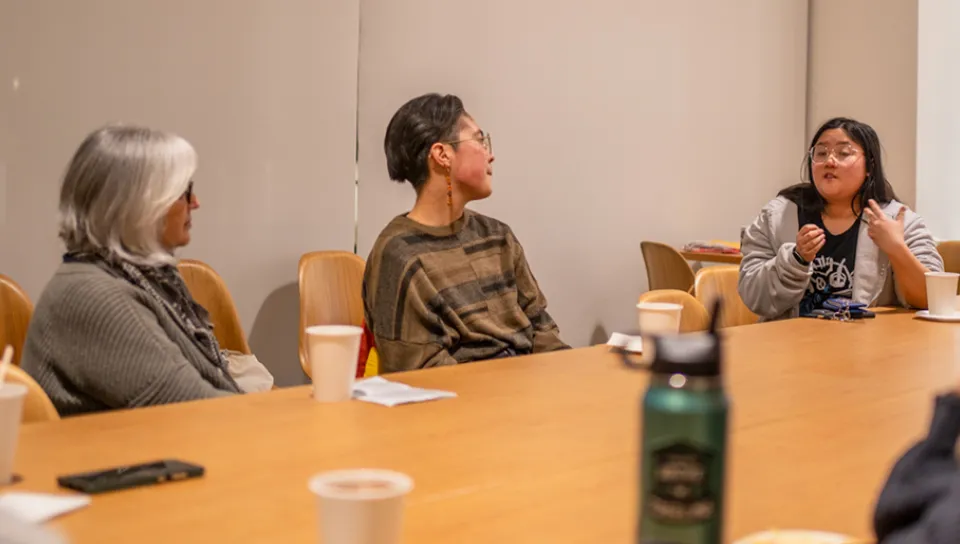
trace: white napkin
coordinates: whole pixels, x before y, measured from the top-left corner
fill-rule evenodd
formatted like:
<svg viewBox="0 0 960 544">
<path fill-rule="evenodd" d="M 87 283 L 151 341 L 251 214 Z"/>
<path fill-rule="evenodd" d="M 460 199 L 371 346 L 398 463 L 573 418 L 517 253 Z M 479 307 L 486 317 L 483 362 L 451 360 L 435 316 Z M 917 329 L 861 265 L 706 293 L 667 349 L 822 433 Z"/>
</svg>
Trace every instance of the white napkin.
<svg viewBox="0 0 960 544">
<path fill-rule="evenodd" d="M 39 524 L 29 523 L 4 511 L 0 510 L 0 542 L 7 544 L 67 544 L 67 540 L 57 531 L 51 528 L 46 528 Z"/>
<path fill-rule="evenodd" d="M 638 336 L 632 336 L 614 332 L 606 344 L 610 346 L 623 348 L 631 352 L 638 353 L 642 353 L 642 338 Z"/>
<path fill-rule="evenodd" d="M 70 495 L 57 495 L 21 492 L 7 492 L 0 495 L 0 510 L 26 522 L 33 523 L 41 523 L 56 517 L 84 507 L 90 504 L 91 498 L 87 495 L 78 494 Z"/>
<path fill-rule="evenodd" d="M 359 400 L 389 406 L 395 406 L 400 404 L 421 402 L 439 399 L 457 397 L 456 393 L 438 390 L 432 390 L 413 387 L 405 384 L 390 381 L 378 376 L 356 381 L 353 388 L 353 397 Z"/>
</svg>

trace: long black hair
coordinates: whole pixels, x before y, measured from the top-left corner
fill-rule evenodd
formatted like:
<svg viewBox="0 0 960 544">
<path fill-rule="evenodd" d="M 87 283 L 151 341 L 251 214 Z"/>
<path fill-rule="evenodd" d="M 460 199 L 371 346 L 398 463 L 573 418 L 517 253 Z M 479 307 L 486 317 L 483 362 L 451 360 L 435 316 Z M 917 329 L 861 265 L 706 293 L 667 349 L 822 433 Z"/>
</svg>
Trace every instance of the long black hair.
<svg viewBox="0 0 960 544">
<path fill-rule="evenodd" d="M 778 194 L 794 202 L 802 210 L 813 212 L 822 212 L 826 203 L 817 190 L 812 178 L 812 149 L 825 131 L 840 128 L 856 143 L 863 149 L 865 162 L 866 176 L 858 192 L 851 201 L 851 207 L 855 213 L 859 213 L 868 206 L 868 200 L 873 199 L 879 204 L 884 205 L 897 198 L 892 187 L 884 173 L 881 157 L 881 147 L 878 135 L 871 126 L 849 118 L 839 117 L 829 120 L 820 127 L 812 138 L 804 164 L 804 182 L 782 189 Z"/>
</svg>

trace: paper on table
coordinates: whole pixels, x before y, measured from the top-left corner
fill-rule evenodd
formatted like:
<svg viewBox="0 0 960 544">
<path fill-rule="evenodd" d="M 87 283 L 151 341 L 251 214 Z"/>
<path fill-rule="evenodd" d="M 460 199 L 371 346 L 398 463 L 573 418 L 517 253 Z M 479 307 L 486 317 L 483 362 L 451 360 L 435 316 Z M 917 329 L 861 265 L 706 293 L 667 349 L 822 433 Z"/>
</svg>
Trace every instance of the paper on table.
<svg viewBox="0 0 960 544">
<path fill-rule="evenodd" d="M 0 510 L 26 522 L 35 523 L 41 523 L 61 515 L 84 507 L 90 504 L 91 500 L 88 495 L 57 495 L 21 492 L 7 492 L 0 495 Z"/>
<path fill-rule="evenodd" d="M 40 524 L 26 522 L 0 509 L 0 542 L 8 543 L 35 544 L 67 544 L 67 540 L 57 530 L 45 527 Z"/>
<path fill-rule="evenodd" d="M 614 332 L 606 344 L 610 346 L 623 348 L 631 352 L 638 353 L 642 353 L 642 338 L 638 336 L 632 336 Z"/>
<path fill-rule="evenodd" d="M 395 406 L 400 404 L 421 402 L 439 399 L 457 397 L 456 393 L 438 390 L 432 390 L 413 387 L 405 384 L 389 381 L 381 377 L 377 376 L 355 382 L 353 389 L 353 397 L 359 400 L 389 406 Z"/>
</svg>

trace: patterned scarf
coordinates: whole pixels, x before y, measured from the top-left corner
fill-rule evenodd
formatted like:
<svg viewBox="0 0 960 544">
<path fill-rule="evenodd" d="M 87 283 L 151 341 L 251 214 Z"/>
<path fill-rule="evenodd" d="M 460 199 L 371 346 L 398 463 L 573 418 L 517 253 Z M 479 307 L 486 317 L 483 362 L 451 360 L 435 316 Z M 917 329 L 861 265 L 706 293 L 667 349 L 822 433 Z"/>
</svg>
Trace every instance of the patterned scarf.
<svg viewBox="0 0 960 544">
<path fill-rule="evenodd" d="M 94 264 L 115 276 L 125 280 L 144 291 L 157 302 L 161 304 L 209 361 L 227 373 L 228 366 L 213 331 L 208 312 L 194 300 L 176 267 L 172 265 L 150 266 L 138 265 L 104 252 L 69 252 L 64 255 L 63 262 L 82 262 Z"/>
</svg>

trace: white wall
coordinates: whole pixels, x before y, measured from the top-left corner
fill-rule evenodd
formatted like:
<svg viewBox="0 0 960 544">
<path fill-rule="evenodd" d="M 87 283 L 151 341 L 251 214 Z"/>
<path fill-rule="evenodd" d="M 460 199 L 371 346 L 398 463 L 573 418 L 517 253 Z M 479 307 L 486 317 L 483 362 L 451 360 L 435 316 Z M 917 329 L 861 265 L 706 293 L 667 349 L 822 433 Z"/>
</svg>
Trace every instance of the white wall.
<svg viewBox="0 0 960 544">
<path fill-rule="evenodd" d="M 359 0 L 203 0 L 0 1 L 0 173 L 6 164 L 5 225 L 0 222 L 0 268 L 36 298 L 58 263 L 63 248 L 56 236 L 56 212 L 60 177 L 73 151 L 87 133 L 110 120 L 140 123 L 179 133 L 195 144 L 201 159 L 194 186 L 202 207 L 194 215 L 193 242 L 183 255 L 207 261 L 221 273 L 233 294 L 253 348 L 282 384 L 302 382 L 297 355 L 298 303 L 296 280 L 298 258 L 304 251 L 354 248 L 355 132 Z"/>
<path fill-rule="evenodd" d="M 960 218 L 957 211 L 960 200 L 960 66 L 958 62 L 960 55 L 960 4 L 955 0 L 919 0 L 917 88 L 917 135 L 916 140 L 917 204 L 928 224 L 938 238 L 948 240 L 960 240 Z"/>
<path fill-rule="evenodd" d="M 381 143 L 389 117 L 406 99 L 432 91 L 459 94 L 483 128 L 492 133 L 496 158 L 493 197 L 474 208 L 508 222 L 519 236 L 566 340 L 580 346 L 615 330 L 635 327 L 635 300 L 647 286 L 638 243 L 646 238 L 679 245 L 692 239 L 739 238 L 739 231 L 778 190 L 796 180 L 804 148 L 807 34 L 807 0 L 730 0 L 725 2 L 628 0 L 597 0 L 587 5 L 543 0 L 455 3 L 439 0 L 364 0 L 361 6 L 359 251 L 365 256 L 382 226 L 413 203 L 413 189 L 388 182 Z"/>
<path fill-rule="evenodd" d="M 810 0 L 810 61 L 807 130 L 808 141 L 823 122 L 835 116 L 851 117 L 871 125 L 877 130 L 883 147 L 885 172 L 901 200 L 913 206 L 916 200 L 917 52 L 917 0 Z"/>
</svg>

